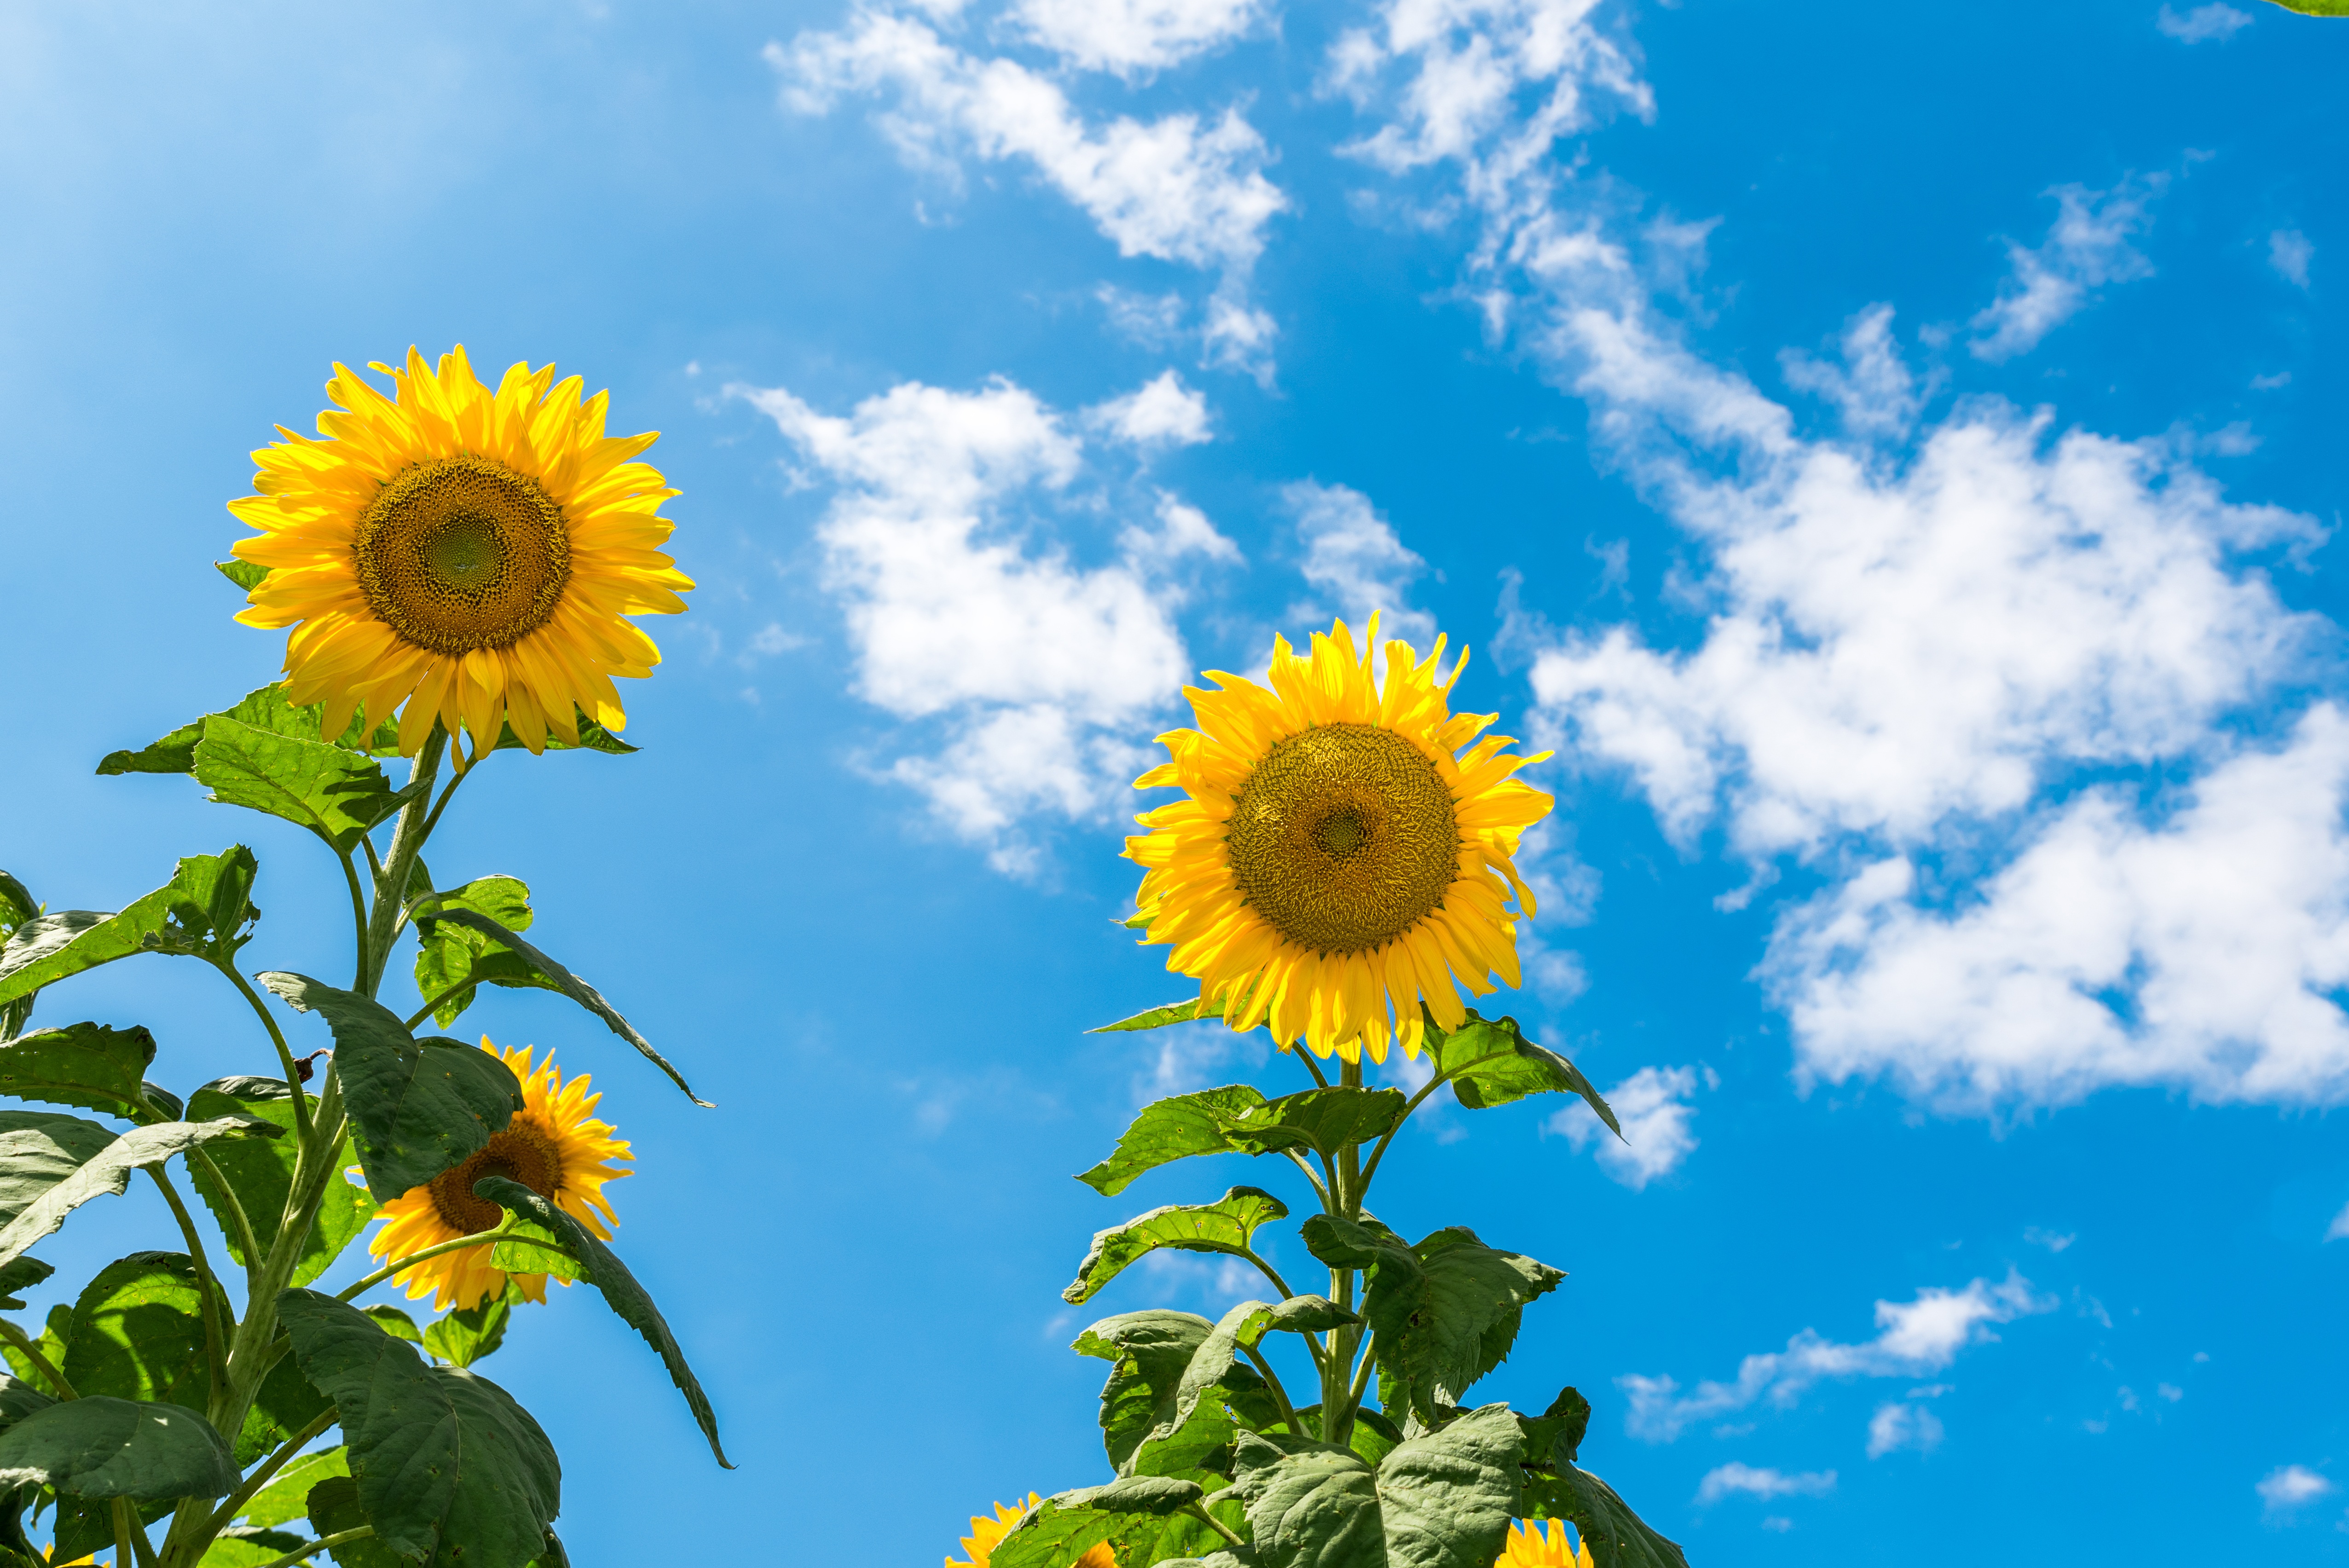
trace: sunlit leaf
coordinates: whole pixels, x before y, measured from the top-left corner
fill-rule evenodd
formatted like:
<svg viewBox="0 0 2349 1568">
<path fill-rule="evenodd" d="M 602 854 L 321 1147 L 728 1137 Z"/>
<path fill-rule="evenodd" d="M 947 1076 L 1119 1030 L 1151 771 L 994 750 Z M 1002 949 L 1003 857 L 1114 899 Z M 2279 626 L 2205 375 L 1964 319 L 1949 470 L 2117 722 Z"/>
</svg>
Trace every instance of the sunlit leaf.
<svg viewBox="0 0 2349 1568">
<path fill-rule="evenodd" d="M 1216 1203 L 1164 1206 L 1097 1233 L 1073 1283 L 1063 1290 L 1063 1299 L 1077 1305 L 1090 1299 L 1123 1270 L 1143 1256 L 1161 1249 L 1247 1256 L 1253 1233 L 1265 1222 L 1288 1217 L 1288 1207 L 1271 1193 L 1252 1187 L 1233 1187 Z"/>
<path fill-rule="evenodd" d="M 339 851 L 350 851 L 368 830 L 398 812 L 428 780 L 392 789 L 379 763 L 362 754 L 317 740 L 300 739 L 217 715 L 204 718 L 191 769 L 198 781 L 212 788 L 211 800 L 262 811 L 309 830 Z"/>
<path fill-rule="evenodd" d="M 153 1061 L 157 1047 L 152 1035 L 144 1026 L 117 1029 L 85 1021 L 61 1028 L 36 1031 L 0 1044 L 0 1093 L 28 1100 L 73 1106 L 134 1119 L 157 1119 L 140 1102 L 144 1070 Z"/>
<path fill-rule="evenodd" d="M 195 1090 L 188 1111 L 193 1120 L 239 1115 L 279 1126 L 290 1136 L 215 1145 L 209 1151 L 241 1204 L 264 1257 L 273 1247 L 291 1191 L 298 1156 L 293 1092 L 281 1078 L 240 1076 L 218 1079 Z M 339 1173 L 358 1158 L 355 1144 L 347 1142 L 336 1173 L 327 1180 L 315 1222 L 288 1284 L 304 1284 L 322 1274 L 378 1211 L 374 1197 Z M 257 1264 L 245 1256 L 225 1200 L 201 1163 L 191 1170 L 196 1188 L 221 1223 L 232 1258 L 250 1268 Z M 317 1100 L 305 1096 L 314 1110 Z"/>
<path fill-rule="evenodd" d="M 133 1170 L 161 1163 L 194 1146 L 218 1139 L 280 1135 L 277 1128 L 238 1116 L 201 1122 L 175 1121 L 138 1128 L 111 1140 L 87 1159 L 70 1174 L 47 1187 L 0 1230 L 0 1265 L 7 1263 L 60 1227 L 74 1209 L 97 1197 L 119 1194 L 127 1189 Z M 14 1119 L 0 1113 L 0 1127 Z"/>
</svg>

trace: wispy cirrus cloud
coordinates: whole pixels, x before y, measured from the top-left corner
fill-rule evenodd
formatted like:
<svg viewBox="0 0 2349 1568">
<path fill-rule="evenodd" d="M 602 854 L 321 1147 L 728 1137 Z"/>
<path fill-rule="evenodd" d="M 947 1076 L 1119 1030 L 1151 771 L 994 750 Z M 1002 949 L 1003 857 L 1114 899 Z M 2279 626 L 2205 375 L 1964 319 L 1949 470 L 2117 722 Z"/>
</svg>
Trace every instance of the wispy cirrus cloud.
<svg viewBox="0 0 2349 1568">
<path fill-rule="evenodd" d="M 2071 183 L 2050 191 L 2059 203 L 2059 213 L 2041 244 L 2032 248 L 2010 242 L 2011 273 L 1995 300 L 1971 320 L 1977 334 L 1968 346 L 1975 357 L 1997 363 L 2033 349 L 2048 334 L 2085 306 L 2096 288 L 2152 276 L 2153 263 L 2131 242 L 2151 228 L 2151 205 L 2165 191 L 2168 177 L 2158 173 L 2101 191 Z"/>
</svg>

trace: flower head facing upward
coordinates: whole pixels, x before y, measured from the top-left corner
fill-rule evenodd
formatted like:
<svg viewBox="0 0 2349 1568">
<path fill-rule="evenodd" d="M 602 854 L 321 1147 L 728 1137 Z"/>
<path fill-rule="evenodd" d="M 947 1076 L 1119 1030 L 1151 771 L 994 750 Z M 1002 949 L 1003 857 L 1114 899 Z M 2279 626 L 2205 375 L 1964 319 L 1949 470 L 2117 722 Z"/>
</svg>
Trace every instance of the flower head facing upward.
<svg viewBox="0 0 2349 1568">
<path fill-rule="evenodd" d="M 1495 1568 L 1593 1568 L 1593 1560 L 1587 1545 L 1570 1539 L 1566 1522 L 1555 1519 L 1546 1522 L 1513 1522 L 1506 1547 Z"/>
<path fill-rule="evenodd" d="M 476 758 L 493 747 L 508 723 L 525 746 L 541 751 L 549 735 L 575 744 L 577 711 L 616 732 L 626 721 L 611 676 L 647 676 L 660 654 L 627 615 L 683 612 L 678 592 L 694 586 L 659 550 L 674 526 L 657 509 L 674 492 L 651 465 L 633 460 L 657 436 L 605 437 L 606 392 L 583 401 L 580 377 L 554 384 L 554 366 L 512 366 L 493 393 L 477 378 L 460 346 L 430 367 L 412 347 L 404 369 L 370 366 L 394 378 L 392 397 L 336 363 L 317 440 L 280 428 L 285 440 L 256 452 L 255 494 L 228 504 L 259 536 L 237 541 L 234 554 L 268 571 L 237 619 L 258 627 L 290 627 L 285 665 L 292 702 L 325 701 L 324 733 L 339 735 L 357 711 L 373 726 L 398 710 L 402 753 L 415 755 L 440 720 L 451 736 L 470 735 Z"/>
<path fill-rule="evenodd" d="M 1467 658 L 1443 674 L 1444 638 L 1423 662 L 1407 643 L 1387 642 L 1383 681 L 1374 673 L 1375 614 L 1361 653 L 1342 620 L 1299 655 L 1277 637 L 1267 686 L 1218 671 L 1206 672 L 1220 690 L 1185 689 L 1200 727 L 1160 736 L 1173 758 L 1135 781 L 1142 789 L 1178 785 L 1189 796 L 1137 818 L 1151 832 L 1127 840 L 1126 856 L 1148 869 L 1135 898 L 1150 943 L 1170 944 L 1168 969 L 1201 980 L 1201 1002 L 1242 1033 L 1267 1023 L 1284 1050 L 1301 1039 L 1317 1055 L 1381 1060 L 1393 1040 L 1415 1056 L 1423 1037 L 1423 1006 L 1448 1031 L 1465 1021 L 1459 988 L 1485 995 L 1495 973 L 1512 988 L 1520 983 L 1510 893 L 1526 916 L 1536 904 L 1512 861 L 1523 832 L 1549 811 L 1553 799 L 1511 777 L 1546 756 L 1508 755 L 1509 737 L 1475 738 L 1496 716 L 1451 715 L 1446 699 Z"/>
<path fill-rule="evenodd" d="M 616 1139 L 612 1126 L 591 1116 L 601 1097 L 589 1092 L 590 1075 L 579 1074 L 565 1084 L 550 1057 L 533 1069 L 532 1047 L 500 1052 L 485 1036 L 481 1047 L 504 1061 L 523 1085 L 524 1104 L 486 1146 L 453 1170 L 387 1202 L 381 1211 L 388 1222 L 369 1244 L 372 1254 L 388 1261 L 498 1226 L 505 1212 L 472 1192 L 473 1182 L 490 1174 L 512 1179 L 553 1202 L 600 1239 L 608 1240 L 616 1219 L 602 1190 L 606 1182 L 631 1174 L 612 1161 L 632 1161 L 628 1142 Z M 450 1252 L 418 1264 L 404 1276 L 410 1298 L 435 1294 L 435 1309 L 469 1308 L 505 1291 L 510 1276 L 491 1265 L 494 1246 L 481 1245 Z M 511 1275 L 529 1300 L 543 1302 L 546 1274 Z"/>
<path fill-rule="evenodd" d="M 945 1568 L 988 1568 L 991 1553 L 1028 1513 L 1040 1505 L 1041 1499 L 1031 1491 L 1023 1505 L 1014 1508 L 995 1504 L 995 1517 L 973 1516 L 970 1521 L 972 1534 L 959 1542 L 968 1560 L 945 1559 Z M 1105 1542 L 1091 1548 L 1074 1563 L 1073 1568 L 1115 1568 L 1115 1557 Z"/>
</svg>

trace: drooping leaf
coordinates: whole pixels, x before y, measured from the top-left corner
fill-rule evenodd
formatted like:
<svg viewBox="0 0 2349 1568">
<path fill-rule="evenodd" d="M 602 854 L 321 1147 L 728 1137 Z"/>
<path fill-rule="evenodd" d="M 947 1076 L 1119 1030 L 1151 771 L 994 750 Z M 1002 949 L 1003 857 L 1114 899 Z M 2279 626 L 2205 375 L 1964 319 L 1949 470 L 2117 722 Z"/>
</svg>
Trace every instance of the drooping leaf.
<svg viewBox="0 0 2349 1568">
<path fill-rule="evenodd" d="M 0 1435 L 0 1487 L 36 1483 L 80 1497 L 165 1500 L 181 1497 L 220 1498 L 234 1489 L 240 1478 L 227 1444 L 202 1416 L 181 1406 L 94 1396 L 61 1402 L 24 1418 Z"/>
<path fill-rule="evenodd" d="M 299 1456 L 288 1461 L 264 1489 L 252 1496 L 239 1519 L 247 1525 L 264 1527 L 280 1524 L 305 1517 L 308 1492 L 319 1480 L 349 1475 L 347 1449 L 340 1446 Z"/>
<path fill-rule="evenodd" d="M 1234 1144 L 1247 1153 L 1264 1153 L 1300 1148 L 1332 1159 L 1342 1150 L 1381 1138 L 1400 1123 L 1408 1098 L 1398 1089 L 1337 1086 L 1299 1091 L 1241 1111 L 1225 1119 L 1225 1132 Z"/>
<path fill-rule="evenodd" d="M 120 1030 L 85 1021 L 61 1028 L 36 1031 L 0 1044 L 0 1092 L 24 1099 L 72 1106 L 135 1119 L 156 1119 L 140 1103 L 144 1070 L 154 1059 L 157 1047 L 151 1033 L 141 1026 Z"/>
<path fill-rule="evenodd" d="M 1682 1547 L 1650 1528 L 1602 1479 L 1568 1462 L 1560 1462 L 1551 1470 L 1526 1470 L 1522 1516 L 1530 1519 L 1559 1518 L 1572 1522 L 1598 1568 L 1688 1568 Z"/>
<path fill-rule="evenodd" d="M 1513 1016 L 1486 1021 L 1471 1010 L 1463 1028 L 1447 1036 L 1430 1023 L 1424 1037 L 1438 1070 L 1445 1076 L 1458 1102 L 1465 1109 L 1479 1109 L 1502 1106 L 1540 1092 L 1568 1092 L 1580 1096 L 1610 1130 L 1621 1137 L 1619 1120 L 1598 1091 L 1570 1061 L 1526 1039 Z"/>
<path fill-rule="evenodd" d="M 1195 997 L 1185 1001 L 1152 1008 L 1116 1022 L 1093 1028 L 1086 1033 L 1126 1032 L 1148 1029 L 1202 1019 L 1219 1019 L 1222 1016 L 1221 1002 L 1205 1003 Z"/>
<path fill-rule="evenodd" d="M 109 1129 L 79 1118 L 47 1112 L 0 1111 L 0 1228 L 13 1222 L 40 1196 L 74 1173 L 114 1141 L 116 1134 Z"/>
<path fill-rule="evenodd" d="M 20 1293 L 36 1287 L 54 1274 L 53 1266 L 37 1258 L 23 1256 L 0 1268 L 0 1310 L 24 1311 L 26 1304 L 19 1298 Z"/>
<path fill-rule="evenodd" d="M 503 923 L 478 911 L 460 906 L 426 906 L 416 916 L 420 934 L 428 934 L 430 923 L 453 922 L 495 940 L 535 971 L 538 979 L 526 982 L 502 979 L 493 974 L 481 976 L 487 982 L 503 985 L 546 983 L 599 1018 L 612 1032 L 628 1042 L 681 1088 L 695 1104 L 709 1109 L 714 1107 L 695 1096 L 682 1076 L 592 985 L 527 942 Z"/>
<path fill-rule="evenodd" d="M 1239 1472 L 1230 1493 L 1245 1506 L 1255 1559 L 1259 1568 L 1386 1568 L 1390 1562 L 1373 1470 L 1352 1450 L 1319 1443 L 1299 1443 L 1288 1448 L 1245 1432 L 1235 1440 L 1235 1461 Z"/>
<path fill-rule="evenodd" d="M 1154 1309 L 1105 1318 L 1087 1327 L 1071 1346 L 1081 1354 L 1110 1360 L 1114 1367 L 1102 1391 L 1100 1420 L 1112 1468 L 1123 1471 L 1138 1446 L 1156 1429 L 1173 1420 L 1177 1392 L 1194 1354 L 1216 1326 L 1209 1320 L 1191 1313 Z"/>
<path fill-rule="evenodd" d="M 209 1151 L 240 1203 L 264 1257 L 274 1245 L 291 1189 L 299 1150 L 294 1136 L 218 1144 Z M 371 1194 L 338 1174 L 328 1178 L 315 1222 L 288 1284 L 304 1284 L 321 1275 L 378 1211 Z M 190 1115 L 196 1120 L 239 1115 L 275 1125 L 291 1134 L 295 1129 L 293 1092 L 281 1078 L 240 1076 L 218 1079 L 197 1089 L 190 1099 Z M 200 1162 L 191 1171 L 198 1191 L 221 1223 L 231 1256 L 242 1265 L 256 1266 L 244 1253 L 225 1198 Z M 356 1145 L 347 1142 L 338 1168 L 358 1161 Z M 317 1100 L 305 1096 L 314 1110 Z"/>
<path fill-rule="evenodd" d="M 379 758 L 398 755 L 397 723 L 388 719 L 368 733 L 362 716 L 355 716 L 339 738 L 321 735 L 324 702 L 298 706 L 289 703 L 282 682 L 251 691 L 234 706 L 215 716 L 290 739 L 312 742 L 329 740 L 335 745 Z M 139 751 L 117 751 L 107 756 L 96 769 L 101 777 L 131 773 L 185 774 L 195 770 L 195 749 L 202 738 L 204 718 L 200 717 L 178 727 Z"/>
<path fill-rule="evenodd" d="M 1198 1345 L 1176 1385 L 1171 1413 L 1153 1437 L 1163 1437 L 1188 1422 L 1204 1399 L 1231 1380 L 1240 1354 L 1257 1346 L 1266 1334 L 1278 1331 L 1313 1333 L 1361 1320 L 1321 1296 L 1310 1295 L 1289 1298 L 1278 1305 L 1249 1300 L 1232 1306 Z"/>
<path fill-rule="evenodd" d="M 319 1480 L 313 1485 L 305 1501 L 306 1515 L 321 1541 L 372 1522 L 360 1503 L 361 1487 L 356 1479 L 347 1475 Z M 396 1553 L 380 1539 L 364 1537 L 326 1549 L 337 1568 L 416 1568 L 413 1561 Z"/>
<path fill-rule="evenodd" d="M 259 915 L 248 900 L 256 864 L 249 849 L 233 845 L 221 855 L 188 857 L 178 862 L 173 881 L 115 913 L 72 910 L 39 917 L 20 926 L 0 952 L 0 1006 L 27 996 L 51 984 L 108 962 L 146 951 L 231 961 L 246 938 L 245 929 Z"/>
<path fill-rule="evenodd" d="M 472 1004 L 480 983 L 555 989 L 554 984 L 505 944 L 458 922 L 419 920 L 415 980 L 420 996 L 440 999 L 432 1016 L 446 1028 Z M 509 875 L 480 877 L 455 889 L 434 894 L 437 907 L 471 909 L 517 932 L 528 929 L 533 918 L 527 884 Z"/>
<path fill-rule="evenodd" d="M 370 999 L 295 974 L 271 972 L 257 978 L 297 1009 L 318 1011 L 326 1020 L 336 1038 L 336 1061 L 349 1107 L 355 1144 L 370 1191 L 388 1200 L 426 1183 L 481 1150 L 523 1105 L 520 1083 L 494 1054 L 449 1040 L 415 1040 L 395 1015 Z"/>
<path fill-rule="evenodd" d="M 1063 1299 L 1077 1305 L 1090 1299 L 1128 1265 L 1153 1252 L 1163 1249 L 1247 1255 L 1253 1233 L 1263 1223 L 1287 1217 L 1288 1209 L 1274 1194 L 1251 1187 L 1235 1186 L 1222 1199 L 1209 1204 L 1164 1206 L 1096 1233 L 1074 1282 L 1062 1292 Z"/>
<path fill-rule="evenodd" d="M 85 1287 L 77 1300 L 61 1373 L 80 1396 L 101 1394 L 129 1400 L 170 1402 L 198 1409 L 206 1405 L 209 1388 L 201 1288 L 191 1258 L 177 1253 L 141 1252 L 109 1264 Z"/>
<path fill-rule="evenodd" d="M 260 810 L 311 830 L 340 852 L 348 852 L 368 830 L 398 812 L 420 785 L 394 791 L 377 760 L 324 741 L 298 738 L 214 714 L 202 721 L 202 733 L 193 753 L 193 776 L 212 789 L 212 801 Z"/>
<path fill-rule="evenodd" d="M 560 1470 L 553 1447 L 534 1420 L 498 1386 L 466 1370 L 426 1366 L 414 1348 L 386 1334 L 359 1310 L 316 1292 L 295 1288 L 279 1296 L 278 1311 L 303 1373 L 335 1402 L 357 1481 L 357 1503 L 384 1547 L 435 1568 L 523 1568 L 542 1553 L 548 1527 L 559 1509 Z"/>
<path fill-rule="evenodd" d="M 426 1327 L 421 1340 L 429 1353 L 446 1363 L 461 1367 L 468 1367 L 500 1349 L 511 1320 L 512 1307 L 523 1298 L 519 1287 L 510 1284 L 504 1295 L 487 1298 L 473 1307 L 454 1309 Z"/>
<path fill-rule="evenodd" d="M 140 1127 L 119 1136 L 83 1161 L 76 1171 L 40 1192 L 0 1230 L 0 1264 L 5 1264 L 60 1227 L 74 1209 L 97 1197 L 119 1194 L 127 1189 L 131 1171 L 145 1166 L 159 1164 L 195 1146 L 216 1139 L 280 1135 L 277 1127 L 237 1116 L 200 1122 L 172 1121 Z M 9 1119 L 0 1115 L 0 1126 Z"/>
<path fill-rule="evenodd" d="M 501 1176 L 486 1176 L 474 1184 L 474 1193 L 548 1230 L 585 1267 L 579 1276 L 600 1291 L 614 1312 L 636 1331 L 659 1355 L 722 1467 L 732 1469 L 719 1443 L 714 1412 L 677 1342 L 650 1297 L 609 1247 L 570 1214 L 523 1184 Z"/>
<path fill-rule="evenodd" d="M 40 916 L 42 910 L 21 881 L 5 871 L 0 871 L 0 954 L 4 952 L 19 928 Z M 29 1017 L 34 999 L 29 994 L 0 1006 L 0 1042 L 19 1035 Z M 7 1527 L 11 1519 L 5 1506 L 0 1506 L 0 1527 Z"/>
<path fill-rule="evenodd" d="M 1590 1404 L 1575 1387 L 1567 1387 L 1540 1417 L 1519 1416 L 1526 1464 L 1571 1463 L 1578 1458 L 1579 1446 L 1586 1433 L 1590 1415 Z"/>
<path fill-rule="evenodd" d="M 1489 1568 L 1506 1543 L 1509 1524 L 1520 1501 L 1520 1437 L 1516 1418 L 1506 1404 L 1493 1404 L 1457 1418 L 1437 1431 L 1401 1443 L 1378 1464 L 1374 1477 L 1390 1563 L 1413 1568 Z"/>
<path fill-rule="evenodd" d="M 1265 1106 L 1267 1098 L 1249 1085 L 1232 1085 L 1163 1099 L 1144 1108 L 1121 1137 L 1112 1155 L 1076 1178 L 1106 1196 L 1114 1196 L 1143 1173 L 1180 1158 L 1243 1151 L 1226 1130 L 1226 1123 L 1242 1112 Z"/>
</svg>

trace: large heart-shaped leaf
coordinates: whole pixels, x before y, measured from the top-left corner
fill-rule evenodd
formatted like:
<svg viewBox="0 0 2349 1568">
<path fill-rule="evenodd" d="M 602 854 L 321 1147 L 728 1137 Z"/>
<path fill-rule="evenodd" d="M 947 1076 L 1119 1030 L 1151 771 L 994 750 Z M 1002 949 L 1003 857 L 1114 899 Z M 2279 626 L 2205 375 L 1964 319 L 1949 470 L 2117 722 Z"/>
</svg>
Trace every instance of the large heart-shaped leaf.
<svg viewBox="0 0 2349 1568">
<path fill-rule="evenodd" d="M 61 1372 L 78 1394 L 171 1403 L 200 1409 L 207 1403 L 209 1386 L 201 1286 L 191 1257 L 177 1253 L 142 1252 L 109 1264 L 84 1288 L 77 1301 Z"/>
<path fill-rule="evenodd" d="M 233 1490 L 241 1480 L 227 1444 L 202 1416 L 182 1407 L 98 1396 L 60 1402 L 24 1418 L 0 1434 L 0 1487 L 38 1483 L 79 1497 L 164 1500 L 181 1497 L 218 1498 Z"/>
<path fill-rule="evenodd" d="M 1247 1256 L 1253 1233 L 1261 1224 L 1288 1216 L 1288 1209 L 1274 1194 L 1251 1187 L 1237 1186 L 1213 1204 L 1172 1205 L 1154 1210 L 1123 1223 L 1097 1233 L 1074 1282 L 1061 1294 L 1072 1305 L 1088 1301 L 1126 1267 L 1152 1252 L 1165 1249 Z"/>
<path fill-rule="evenodd" d="M 211 800 L 262 811 L 309 830 L 340 852 L 348 852 L 368 830 L 396 813 L 427 780 L 395 792 L 378 763 L 365 755 L 320 741 L 298 738 L 214 714 L 202 721 L 202 734 L 193 752 L 193 776 L 212 789 Z"/>
<path fill-rule="evenodd" d="M 1352 1450 L 1318 1443 L 1278 1445 L 1249 1432 L 1236 1438 L 1235 1461 L 1239 1472 L 1230 1493 L 1245 1506 L 1257 1568 L 1386 1568 L 1389 1559 L 1373 1470 Z"/>
<path fill-rule="evenodd" d="M 1226 1123 L 1244 1111 L 1263 1107 L 1267 1097 L 1248 1085 L 1232 1085 L 1163 1099 L 1143 1109 L 1121 1137 L 1112 1155 L 1077 1178 L 1105 1196 L 1114 1196 L 1142 1174 L 1159 1166 L 1188 1157 L 1243 1151 L 1226 1130 Z"/>
<path fill-rule="evenodd" d="M 1404 1441 L 1381 1460 L 1374 1473 L 1390 1563 L 1403 1568 L 1490 1568 L 1503 1549 L 1520 1499 L 1520 1436 L 1516 1418 L 1506 1404 L 1494 1404 L 1457 1418 L 1438 1431 Z"/>
</svg>

